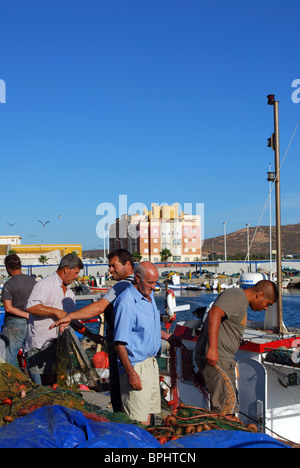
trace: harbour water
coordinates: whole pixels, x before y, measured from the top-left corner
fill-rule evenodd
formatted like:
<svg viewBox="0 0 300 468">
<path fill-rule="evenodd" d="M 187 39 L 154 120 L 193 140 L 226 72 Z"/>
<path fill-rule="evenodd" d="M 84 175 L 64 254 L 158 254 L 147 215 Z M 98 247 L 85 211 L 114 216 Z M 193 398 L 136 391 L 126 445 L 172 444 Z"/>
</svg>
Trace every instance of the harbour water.
<svg viewBox="0 0 300 468">
<path fill-rule="evenodd" d="M 177 321 L 191 320 L 195 319 L 193 311 L 199 307 L 205 307 L 212 303 L 218 297 L 218 292 L 194 291 L 184 291 L 175 292 L 176 300 L 176 305 L 180 305 L 189 304 L 191 310 L 177 313 L 176 318 Z M 288 289 L 283 291 L 282 306 L 283 304 L 283 319 L 286 326 L 291 327 L 300 328 L 300 289 Z M 248 320 L 264 321 L 265 313 L 263 312 L 254 312 L 249 307 L 248 314 Z M 164 305 L 165 291 L 162 291 L 155 296 L 158 308 L 162 311 L 164 310 Z"/>
<path fill-rule="evenodd" d="M 176 303 L 177 306 L 189 304 L 190 306 L 190 310 L 176 313 L 176 321 L 192 320 L 196 318 L 192 311 L 196 310 L 199 307 L 206 307 L 214 301 L 218 297 L 218 292 L 194 291 L 183 290 L 181 291 L 175 291 Z M 300 328 L 300 289 L 292 288 L 294 289 L 287 289 L 283 290 L 283 319 L 286 326 L 291 327 Z M 161 292 L 155 294 L 156 305 L 162 314 L 164 311 L 165 295 L 165 290 L 161 290 Z M 248 320 L 264 321 L 265 312 L 253 312 L 249 307 L 248 316 Z M 80 308 L 86 305 L 85 300 L 77 306 Z"/>
</svg>

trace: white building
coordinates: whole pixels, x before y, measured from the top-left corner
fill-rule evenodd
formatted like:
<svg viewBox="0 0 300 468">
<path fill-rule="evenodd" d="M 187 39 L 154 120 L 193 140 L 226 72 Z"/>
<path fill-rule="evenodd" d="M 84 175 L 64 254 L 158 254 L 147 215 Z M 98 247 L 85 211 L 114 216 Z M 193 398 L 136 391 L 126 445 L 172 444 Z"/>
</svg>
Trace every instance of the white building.
<svg viewBox="0 0 300 468">
<path fill-rule="evenodd" d="M 12 235 L 10 236 L 0 236 L 0 245 L 11 245 L 9 246 L 20 245 L 21 243 L 21 237 L 16 235 Z"/>
</svg>

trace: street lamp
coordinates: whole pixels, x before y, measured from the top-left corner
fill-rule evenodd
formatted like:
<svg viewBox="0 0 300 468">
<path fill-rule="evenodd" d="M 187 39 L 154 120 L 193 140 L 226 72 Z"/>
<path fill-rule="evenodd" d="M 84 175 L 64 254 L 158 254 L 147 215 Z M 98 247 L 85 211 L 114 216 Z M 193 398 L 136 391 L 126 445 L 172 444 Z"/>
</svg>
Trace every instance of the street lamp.
<svg viewBox="0 0 300 468">
<path fill-rule="evenodd" d="M 249 229 L 250 223 L 246 223 L 247 231 L 247 251 L 248 267 L 248 273 L 249 271 Z"/>
<path fill-rule="evenodd" d="M 103 233 L 103 245 L 104 243 L 103 261 L 105 264 L 106 252 L 106 247 L 105 245 L 106 241 L 105 243 L 106 237 L 106 233 L 107 232 L 108 232 L 108 243 L 107 250 L 109 251 L 109 227 L 108 222 L 105 226 L 104 224 Z M 107 231 L 105 228 L 107 227 Z"/>
<path fill-rule="evenodd" d="M 226 226 L 227 222 L 223 222 L 224 228 L 224 256 L 225 262 L 227 261 L 227 257 L 226 242 Z"/>
</svg>

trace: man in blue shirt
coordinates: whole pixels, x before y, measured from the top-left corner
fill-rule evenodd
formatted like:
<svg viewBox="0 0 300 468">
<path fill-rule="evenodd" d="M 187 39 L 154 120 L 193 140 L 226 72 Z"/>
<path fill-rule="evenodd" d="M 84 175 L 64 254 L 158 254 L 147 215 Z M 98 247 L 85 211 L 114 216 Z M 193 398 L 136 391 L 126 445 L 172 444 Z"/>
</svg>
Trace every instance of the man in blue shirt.
<svg viewBox="0 0 300 468">
<path fill-rule="evenodd" d="M 159 369 L 155 358 L 160 348 L 162 339 L 179 344 L 177 338 L 162 330 L 160 326 L 160 315 L 154 299 L 154 289 L 159 277 L 157 268 L 150 262 L 142 262 L 135 269 L 134 281 L 116 300 L 114 305 L 115 317 L 115 327 L 114 340 L 119 360 L 119 366 L 121 393 L 123 411 L 133 419 L 146 425 L 150 424 L 151 414 L 160 413 L 161 409 L 159 378 Z"/>
</svg>

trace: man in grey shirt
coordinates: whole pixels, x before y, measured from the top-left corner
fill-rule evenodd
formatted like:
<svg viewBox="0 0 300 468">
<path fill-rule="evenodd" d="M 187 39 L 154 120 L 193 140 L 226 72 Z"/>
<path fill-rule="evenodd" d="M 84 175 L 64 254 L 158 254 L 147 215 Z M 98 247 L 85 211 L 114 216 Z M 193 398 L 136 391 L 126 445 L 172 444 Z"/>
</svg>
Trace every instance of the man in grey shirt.
<svg viewBox="0 0 300 468">
<path fill-rule="evenodd" d="M 235 360 L 235 355 L 239 348 L 247 322 L 247 310 L 249 305 L 253 311 L 265 310 L 279 299 L 276 284 L 270 281 L 262 280 L 250 289 L 228 289 L 220 294 L 209 311 L 208 316 L 201 330 L 196 346 L 196 362 L 201 376 L 211 398 L 211 409 L 216 412 L 224 414 L 232 414 L 237 412 L 238 408 L 236 395 L 235 372 L 236 367 Z"/>
<path fill-rule="evenodd" d="M 10 254 L 5 259 L 5 263 L 6 269 L 11 278 L 4 284 L 2 292 L 2 299 L 5 311 L 4 327 L 2 333 L 2 339 L 5 343 L 5 361 L 15 366 L 17 365 L 17 356 L 19 351 L 24 345 L 27 336 L 28 318 L 28 313 L 26 310 L 27 301 L 36 282 L 34 278 L 27 275 L 22 274 L 21 267 L 21 261 L 17 254 Z"/>
<path fill-rule="evenodd" d="M 87 320 L 100 315 L 104 312 L 106 327 L 106 336 L 108 348 L 110 377 L 110 383 L 111 401 L 114 412 L 122 412 L 122 405 L 120 393 L 119 373 L 117 363 L 117 357 L 113 341 L 114 331 L 114 310 L 113 305 L 115 300 L 131 283 L 134 279 L 134 265 L 132 255 L 125 249 L 117 249 L 110 252 L 108 256 L 109 264 L 109 271 L 112 276 L 113 280 L 118 281 L 112 287 L 100 300 L 72 313 L 53 324 L 52 327 L 62 326 L 66 326 L 73 320 Z"/>
</svg>

